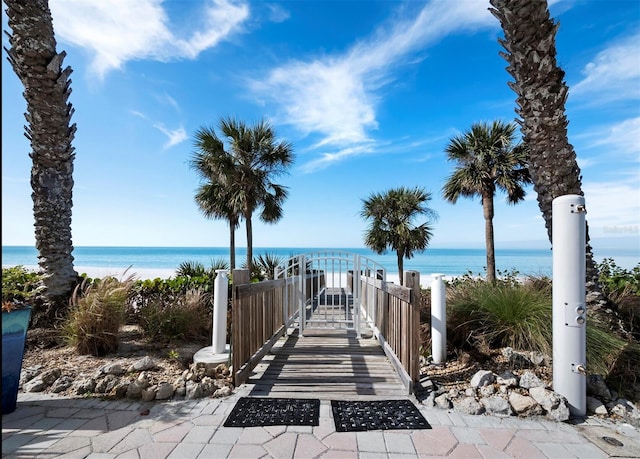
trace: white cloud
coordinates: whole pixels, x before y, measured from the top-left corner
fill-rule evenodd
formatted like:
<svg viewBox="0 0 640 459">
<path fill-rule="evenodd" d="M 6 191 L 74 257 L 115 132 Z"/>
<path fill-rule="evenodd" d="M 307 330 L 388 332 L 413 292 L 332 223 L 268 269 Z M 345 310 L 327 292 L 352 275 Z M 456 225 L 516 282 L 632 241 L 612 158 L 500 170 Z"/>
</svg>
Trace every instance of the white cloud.
<svg viewBox="0 0 640 459">
<path fill-rule="evenodd" d="M 593 61 L 588 63 L 583 70 L 584 78 L 576 84 L 571 87 L 571 94 L 582 97 L 589 97 L 601 101 L 609 101 L 621 99 L 640 99 L 640 33 L 636 33 L 612 45 L 598 53 Z"/>
<path fill-rule="evenodd" d="M 415 54 L 451 33 L 493 26 L 498 24 L 488 10 L 489 2 L 443 1 L 431 0 L 416 15 L 414 11 L 399 10 L 398 14 L 405 16 L 377 30 L 369 37 L 356 43 L 341 55 L 316 57 L 305 61 L 291 61 L 271 70 L 267 77 L 251 82 L 251 88 L 257 100 L 269 100 L 279 107 L 281 121 L 292 125 L 305 134 L 316 133 L 322 137 L 315 147 L 336 147 L 339 153 L 327 154 L 305 166 L 308 171 L 340 160 L 352 155 L 375 151 L 369 131 L 377 129 L 376 110 L 380 89 L 394 80 L 394 70 L 401 65 L 409 65 L 418 61 Z"/>
<path fill-rule="evenodd" d="M 611 232 L 610 228 L 626 228 L 637 227 L 640 223 L 640 171 L 636 171 L 613 182 L 601 182 L 587 183 L 583 185 L 590 233 L 593 228 L 595 234 Z"/>
<path fill-rule="evenodd" d="M 162 148 L 167 149 L 182 142 L 188 138 L 187 134 L 183 126 L 173 130 L 168 130 L 165 126 L 159 123 L 157 123 L 152 126 L 159 130 L 168 137 L 168 142 Z"/>
<path fill-rule="evenodd" d="M 599 156 L 604 156 L 614 158 L 628 158 L 632 161 L 636 162 L 640 161 L 640 117 L 636 117 L 620 121 L 614 124 L 592 128 L 591 130 L 576 137 L 583 142 L 582 148 L 591 149 L 599 149 L 603 153 Z"/>
<path fill-rule="evenodd" d="M 202 51 L 215 45 L 238 30 L 249 14 L 248 7 L 245 3 L 234 4 L 227 0 L 209 0 L 200 17 L 204 20 L 195 29 L 192 35 L 186 39 L 174 36 L 171 30 L 168 18 L 160 0 L 117 0 L 89 2 L 85 0 L 52 0 L 50 5 L 57 39 L 88 50 L 92 55 L 91 71 L 102 79 L 108 71 L 119 69 L 128 61 L 138 59 L 156 59 L 162 61 L 185 58 L 193 59 Z"/>
</svg>

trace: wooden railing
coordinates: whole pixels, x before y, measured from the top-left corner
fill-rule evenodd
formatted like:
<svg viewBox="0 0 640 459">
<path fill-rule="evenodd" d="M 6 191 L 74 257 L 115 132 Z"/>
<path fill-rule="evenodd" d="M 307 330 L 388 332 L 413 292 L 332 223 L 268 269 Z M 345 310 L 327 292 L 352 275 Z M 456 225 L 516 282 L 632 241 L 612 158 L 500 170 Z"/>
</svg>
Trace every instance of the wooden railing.
<svg viewBox="0 0 640 459">
<path fill-rule="evenodd" d="M 301 298 L 304 303 L 308 300 L 311 290 L 309 286 L 318 276 L 323 280 L 324 274 L 316 273 L 304 276 L 307 286 L 304 290 L 306 297 L 301 297 L 302 290 L 299 284 L 299 276 L 254 283 L 250 283 L 249 270 L 233 270 L 232 300 L 232 364 L 235 385 L 238 386 L 245 382 L 249 374 L 280 337 L 284 335 L 288 327 L 299 313 L 298 305 Z"/>
<path fill-rule="evenodd" d="M 305 275 L 306 289 L 301 288 L 298 276 L 249 284 L 249 272 L 245 270 L 234 270 L 232 293 L 232 363 L 235 385 L 239 386 L 246 381 L 250 373 L 292 323 L 299 313 L 299 302 L 306 304 L 312 291 L 311 283 L 318 282 L 323 283 L 324 273 L 314 273 Z M 408 270 L 405 274 L 404 286 L 388 283 L 375 277 L 360 276 L 360 293 L 365 319 L 371 326 L 385 353 L 394 365 L 408 391 L 412 392 L 414 383 L 419 380 L 419 324 L 420 280 L 418 272 Z M 300 295 L 304 290 L 305 296 Z"/>
<path fill-rule="evenodd" d="M 395 367 L 409 392 L 412 392 L 414 383 L 418 382 L 420 373 L 419 362 L 419 327 L 420 283 L 419 273 L 414 271 L 407 271 L 405 275 L 403 286 L 385 282 L 373 277 L 361 276 L 361 291 L 362 307 L 366 315 L 366 320 L 373 324 L 374 335 L 378 338 L 385 352 Z"/>
</svg>

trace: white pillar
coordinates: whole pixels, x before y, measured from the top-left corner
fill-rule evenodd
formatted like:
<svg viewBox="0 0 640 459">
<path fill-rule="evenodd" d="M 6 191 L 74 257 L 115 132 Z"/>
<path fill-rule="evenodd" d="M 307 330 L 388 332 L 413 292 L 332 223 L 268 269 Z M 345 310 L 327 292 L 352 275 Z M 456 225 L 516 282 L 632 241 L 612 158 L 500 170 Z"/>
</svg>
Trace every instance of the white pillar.
<svg viewBox="0 0 640 459">
<path fill-rule="evenodd" d="M 443 274 L 432 274 L 431 291 L 431 326 L 432 352 L 433 362 L 437 364 L 446 362 L 447 346 L 446 317 L 446 310 L 445 287 L 443 279 Z"/>
<path fill-rule="evenodd" d="M 213 332 L 212 345 L 214 354 L 221 354 L 225 352 L 227 337 L 227 316 L 228 294 L 228 270 L 216 270 L 216 276 L 214 284 Z"/>
<path fill-rule="evenodd" d="M 586 291 L 585 287 L 586 269 L 586 239 L 585 202 L 583 197 L 578 195 L 566 195 L 554 199 L 552 205 L 553 271 L 553 390 L 567 398 L 570 411 L 573 416 L 585 416 L 587 411 L 586 406 Z"/>
</svg>

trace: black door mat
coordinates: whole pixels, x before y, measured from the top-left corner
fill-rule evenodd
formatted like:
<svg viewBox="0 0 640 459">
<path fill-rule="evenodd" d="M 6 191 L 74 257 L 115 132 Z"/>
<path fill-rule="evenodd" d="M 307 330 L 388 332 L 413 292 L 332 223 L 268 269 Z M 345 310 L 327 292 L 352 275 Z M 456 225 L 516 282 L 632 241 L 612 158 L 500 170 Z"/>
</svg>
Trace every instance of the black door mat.
<svg viewBox="0 0 640 459">
<path fill-rule="evenodd" d="M 319 416 L 320 400 L 314 399 L 263 398 L 241 397 L 234 407 L 224 423 L 224 427 L 246 427 L 288 425 L 319 426 Z"/>
<path fill-rule="evenodd" d="M 404 429 L 408 430 L 419 429 L 431 429 L 430 425 L 414 404 L 408 400 L 359 401 L 332 401 L 331 402 L 336 432 L 379 430 Z"/>
</svg>

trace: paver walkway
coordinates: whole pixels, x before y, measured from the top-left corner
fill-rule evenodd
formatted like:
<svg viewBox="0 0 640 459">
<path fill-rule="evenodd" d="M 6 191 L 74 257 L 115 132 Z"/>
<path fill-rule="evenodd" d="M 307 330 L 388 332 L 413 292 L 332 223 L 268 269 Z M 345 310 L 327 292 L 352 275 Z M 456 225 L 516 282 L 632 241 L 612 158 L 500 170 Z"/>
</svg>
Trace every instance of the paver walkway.
<svg viewBox="0 0 640 459">
<path fill-rule="evenodd" d="M 418 406 L 433 428 L 429 430 L 402 431 L 336 432 L 329 401 L 321 401 L 319 426 L 228 428 L 222 425 L 238 398 L 247 394 L 241 387 L 229 398 L 144 403 L 129 400 L 115 401 L 102 401 L 98 399 L 74 399 L 41 394 L 19 394 L 17 411 L 2 416 L 2 458 L 134 458 L 138 459 L 185 458 L 403 458 L 420 457 L 495 458 L 511 457 L 530 458 L 583 458 L 640 457 L 640 433 L 627 423 L 619 425 L 589 418 L 578 425 L 541 420 L 462 415 L 455 412 Z M 614 447 L 605 442 L 602 437 L 617 439 L 625 446 Z"/>
</svg>

